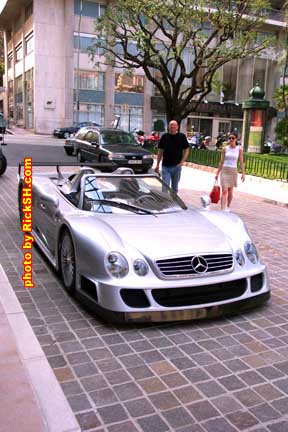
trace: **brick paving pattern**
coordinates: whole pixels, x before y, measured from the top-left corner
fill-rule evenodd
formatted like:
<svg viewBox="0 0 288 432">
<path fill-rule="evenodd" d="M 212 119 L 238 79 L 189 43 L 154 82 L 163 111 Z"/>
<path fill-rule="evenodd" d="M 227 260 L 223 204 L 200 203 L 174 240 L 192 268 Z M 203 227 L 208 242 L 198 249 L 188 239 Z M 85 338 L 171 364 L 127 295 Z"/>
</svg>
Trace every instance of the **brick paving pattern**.
<svg viewBox="0 0 288 432">
<path fill-rule="evenodd" d="M 286 269 L 287 245 L 287 223 L 288 209 L 236 191 L 233 208 L 244 220 L 268 266 L 273 294 L 270 304 L 245 314 L 217 320 L 150 325 L 111 325 L 102 321 L 65 293 L 58 276 L 35 247 L 33 253 L 33 269 L 36 288 L 31 290 L 24 289 L 21 281 L 23 253 L 21 247 L 23 239 L 18 218 L 17 200 L 16 168 L 8 168 L 5 176 L 1 177 L 0 213 L 0 261 L 72 409 L 83 431 L 112 432 L 163 432 L 167 431 L 188 432 L 284 432 L 288 431 L 288 297 L 287 293 L 288 273 Z M 188 201 L 198 203 L 200 192 L 181 191 L 181 195 Z"/>
</svg>

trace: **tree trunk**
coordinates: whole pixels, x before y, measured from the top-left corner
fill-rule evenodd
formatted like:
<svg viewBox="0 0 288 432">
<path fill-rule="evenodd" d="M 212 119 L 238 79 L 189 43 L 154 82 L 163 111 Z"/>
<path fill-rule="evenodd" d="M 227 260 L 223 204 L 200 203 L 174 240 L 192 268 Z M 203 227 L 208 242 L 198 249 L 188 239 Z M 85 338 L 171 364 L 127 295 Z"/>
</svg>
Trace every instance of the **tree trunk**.
<svg viewBox="0 0 288 432">
<path fill-rule="evenodd" d="M 167 102 L 166 105 L 166 112 L 167 126 L 171 120 L 176 120 L 179 125 L 179 128 L 180 130 L 181 122 L 183 119 L 180 113 L 178 112 L 181 110 L 177 110 L 177 106 L 176 105 L 170 106 L 173 105 L 169 103 L 169 106 Z"/>
</svg>

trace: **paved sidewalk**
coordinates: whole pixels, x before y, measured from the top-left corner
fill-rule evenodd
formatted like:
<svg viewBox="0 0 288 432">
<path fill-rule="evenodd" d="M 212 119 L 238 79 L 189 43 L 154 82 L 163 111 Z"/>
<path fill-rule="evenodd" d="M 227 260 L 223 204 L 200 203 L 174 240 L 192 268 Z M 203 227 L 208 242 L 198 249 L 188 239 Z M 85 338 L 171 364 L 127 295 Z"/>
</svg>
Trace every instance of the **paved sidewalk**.
<svg viewBox="0 0 288 432">
<path fill-rule="evenodd" d="M 54 375 L 42 349 L 7 278 L 0 264 L 0 390 L 0 432 L 10 432 L 14 431 L 29 432 L 79 432 L 80 428 L 61 388 Z"/>
<path fill-rule="evenodd" d="M 236 190 L 232 209 L 243 218 L 269 268 L 272 290 L 272 302 L 268 305 L 240 316 L 210 321 L 150 325 L 110 325 L 97 318 L 65 293 L 59 280 L 37 249 L 33 250 L 33 275 L 37 285 L 34 290 L 24 290 L 21 280 L 23 252 L 21 248 L 23 237 L 19 229 L 17 205 L 16 168 L 9 167 L 1 179 L 2 191 L 0 198 L 0 261 L 6 274 L 0 274 L 0 432 L 84 431 L 99 432 L 288 432 L 288 351 L 287 240 L 285 235 L 287 228 L 287 184 L 262 182 L 254 179 L 248 180 Z M 210 191 L 214 176 L 212 172 L 183 167 L 180 195 L 193 204 L 199 204 L 200 195 Z M 246 192 L 257 189 L 259 197 Z"/>
<path fill-rule="evenodd" d="M 241 192 L 254 196 L 261 197 L 273 203 L 288 206 L 288 182 L 283 182 L 276 180 L 271 180 L 253 176 L 247 175 L 244 182 L 242 184 L 239 174 L 238 183 L 238 187 L 234 189 L 235 200 Z M 189 189 L 209 194 L 215 181 L 216 168 L 206 167 L 190 163 L 186 163 L 182 170 L 181 178 L 179 186 L 179 190 L 184 189 Z M 233 201 L 232 203 L 232 210 L 233 208 Z"/>
</svg>

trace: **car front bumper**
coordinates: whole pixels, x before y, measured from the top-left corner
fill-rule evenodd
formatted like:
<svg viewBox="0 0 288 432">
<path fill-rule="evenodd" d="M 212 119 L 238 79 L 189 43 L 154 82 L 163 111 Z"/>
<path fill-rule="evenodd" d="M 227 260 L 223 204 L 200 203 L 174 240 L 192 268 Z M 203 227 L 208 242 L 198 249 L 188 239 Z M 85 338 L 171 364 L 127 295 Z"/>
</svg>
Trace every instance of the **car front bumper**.
<svg viewBox="0 0 288 432">
<path fill-rule="evenodd" d="M 162 310 L 160 311 L 146 311 L 148 310 L 129 312 L 119 312 L 106 309 L 94 304 L 93 309 L 96 313 L 109 322 L 159 322 L 169 322 L 191 320 L 210 319 L 237 314 L 262 305 L 268 301 L 271 295 L 269 291 L 253 297 L 222 305 L 202 307 L 195 309 Z M 86 297 L 85 301 L 89 307 L 93 306 L 88 302 Z"/>
<path fill-rule="evenodd" d="M 238 275 L 229 274 L 207 278 L 204 284 L 196 280 L 182 281 L 167 283 L 161 281 L 158 286 L 137 284 L 128 286 L 112 285 L 101 282 L 91 281 L 89 291 L 82 290 L 82 283 L 78 285 L 78 291 L 81 297 L 86 297 L 86 301 L 99 313 L 103 315 L 110 313 L 116 320 L 133 321 L 167 321 L 188 320 L 206 318 L 211 318 L 247 309 L 267 301 L 270 297 L 270 287 L 268 274 L 265 265 L 260 265 L 254 272 Z"/>
</svg>

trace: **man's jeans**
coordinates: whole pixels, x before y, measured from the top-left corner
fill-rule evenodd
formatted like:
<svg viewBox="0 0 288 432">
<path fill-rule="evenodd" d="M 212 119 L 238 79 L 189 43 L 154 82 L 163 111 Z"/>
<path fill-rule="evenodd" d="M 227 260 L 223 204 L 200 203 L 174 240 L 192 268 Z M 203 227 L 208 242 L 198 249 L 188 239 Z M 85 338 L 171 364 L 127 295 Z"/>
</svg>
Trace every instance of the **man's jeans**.
<svg viewBox="0 0 288 432">
<path fill-rule="evenodd" d="M 162 180 L 169 186 L 171 186 L 173 190 L 177 193 L 178 191 L 178 184 L 180 180 L 181 172 L 181 167 L 179 166 L 163 166 L 162 164 Z"/>
</svg>

